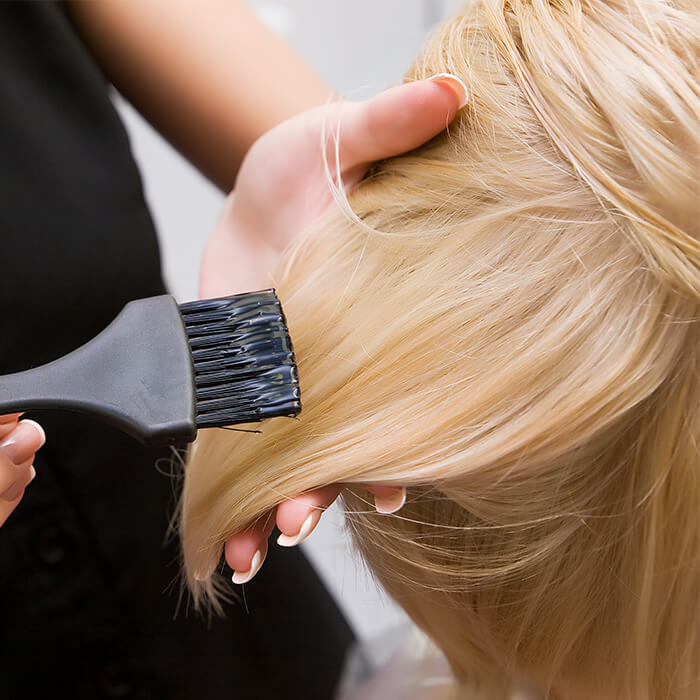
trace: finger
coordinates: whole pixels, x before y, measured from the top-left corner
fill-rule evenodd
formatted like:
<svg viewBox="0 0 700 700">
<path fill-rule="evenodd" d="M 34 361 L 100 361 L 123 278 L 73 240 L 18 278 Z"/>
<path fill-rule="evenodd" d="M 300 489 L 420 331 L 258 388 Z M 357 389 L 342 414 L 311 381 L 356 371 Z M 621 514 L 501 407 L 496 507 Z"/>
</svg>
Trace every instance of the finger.
<svg viewBox="0 0 700 700">
<path fill-rule="evenodd" d="M 36 472 L 31 462 L 27 462 L 17 467 L 14 467 L 15 475 L 14 481 L 8 487 L 4 492 L 0 493 L 0 498 L 8 502 L 13 502 L 20 499 L 25 489 L 28 485 L 36 476 Z"/>
<path fill-rule="evenodd" d="M 22 491 L 20 495 L 17 498 L 10 502 L 0 499 L 0 527 L 3 525 L 21 501 L 24 492 Z"/>
<path fill-rule="evenodd" d="M 257 552 L 262 549 L 274 527 L 275 517 L 274 510 L 272 510 L 243 531 L 235 534 L 226 541 L 224 549 L 225 559 L 228 565 L 236 572 L 245 572 L 251 570 L 251 564 Z"/>
<path fill-rule="evenodd" d="M 28 460 L 18 465 L 13 462 L 0 450 L 0 499 L 8 501 L 16 499 L 16 485 L 23 485 L 22 477 L 27 473 L 32 460 Z"/>
<path fill-rule="evenodd" d="M 10 414 L 0 416 L 0 441 L 7 435 L 14 430 L 17 425 L 19 418 L 22 414 Z"/>
<path fill-rule="evenodd" d="M 238 570 L 234 571 L 232 578 L 233 583 L 239 584 L 243 584 L 248 582 L 255 576 L 262 566 L 266 557 L 268 549 L 268 542 L 266 537 L 260 544 L 259 548 L 255 552 L 247 570 L 240 571 Z"/>
<path fill-rule="evenodd" d="M 0 450 L 6 458 L 10 460 L 15 464 L 20 464 L 32 458 L 35 452 L 42 447 L 45 442 L 45 433 L 39 424 L 29 419 L 18 422 L 11 432 L 4 436 L 0 442 Z"/>
<path fill-rule="evenodd" d="M 13 462 L 2 455 L 0 455 L 0 498 L 4 498 L 4 494 L 14 485 L 19 475 L 18 467 Z"/>
<path fill-rule="evenodd" d="M 286 546 L 295 546 L 308 536 L 318 523 L 322 514 L 335 500 L 342 489 L 342 485 L 332 485 L 303 494 L 293 499 L 289 499 L 277 506 L 276 513 L 277 524 L 282 532 L 277 543 Z M 242 532 L 235 534 L 227 540 L 224 548 L 226 562 L 234 570 L 233 583 L 246 583 L 259 571 L 267 553 L 267 539 L 271 533 L 275 523 L 275 509 Z"/>
<path fill-rule="evenodd" d="M 392 486 L 373 484 L 366 484 L 363 486 L 375 496 L 375 507 L 378 513 L 387 514 L 395 513 L 402 508 L 405 503 L 406 497 L 406 489 L 402 486 Z"/>
<path fill-rule="evenodd" d="M 278 538 L 277 543 L 282 546 L 290 547 L 298 544 L 306 538 L 315 528 L 324 512 L 335 500 L 342 489 L 342 485 L 335 484 L 302 494 L 292 499 L 286 500 L 277 506 L 277 525 L 282 534 Z"/>
<path fill-rule="evenodd" d="M 23 465 L 25 473 L 20 478 L 19 483 L 19 487 L 16 491 L 14 498 L 10 499 L 0 498 L 0 527 L 3 525 L 21 501 L 26 487 L 34 478 L 36 474 L 32 465 Z"/>
<path fill-rule="evenodd" d="M 385 91 L 363 103 L 343 103 L 342 107 L 339 140 L 340 163 L 343 170 L 404 153 L 418 147 L 444 130 L 467 100 L 467 89 L 459 78 L 442 74 L 428 80 L 411 82 Z"/>
</svg>

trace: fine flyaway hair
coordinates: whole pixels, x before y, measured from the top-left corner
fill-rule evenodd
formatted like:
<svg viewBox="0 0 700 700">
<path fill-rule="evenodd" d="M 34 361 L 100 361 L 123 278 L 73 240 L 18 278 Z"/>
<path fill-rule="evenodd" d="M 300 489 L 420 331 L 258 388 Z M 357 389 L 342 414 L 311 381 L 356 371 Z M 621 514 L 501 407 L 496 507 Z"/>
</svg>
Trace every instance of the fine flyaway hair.
<svg viewBox="0 0 700 700">
<path fill-rule="evenodd" d="M 216 600 L 217 581 L 195 582 L 195 571 L 215 569 L 225 540 L 284 499 L 335 482 L 349 484 L 342 497 L 354 543 L 374 576 L 446 655 L 464 697 L 503 698 L 516 677 L 531 679 L 550 698 L 689 699 L 700 698 L 700 154 L 699 22 L 697 0 L 474 0 L 441 26 L 405 78 L 412 81 L 443 72 L 456 73 L 468 86 L 469 102 L 445 132 L 413 152 L 376 164 L 340 207 L 335 207 L 300 235 L 285 253 L 275 281 L 296 351 L 303 407 L 299 420 L 271 419 L 258 435 L 205 430 L 186 469 L 181 524 L 185 573 L 197 603 Z M 407 504 L 394 516 L 376 513 L 362 483 L 407 485 Z"/>
</svg>

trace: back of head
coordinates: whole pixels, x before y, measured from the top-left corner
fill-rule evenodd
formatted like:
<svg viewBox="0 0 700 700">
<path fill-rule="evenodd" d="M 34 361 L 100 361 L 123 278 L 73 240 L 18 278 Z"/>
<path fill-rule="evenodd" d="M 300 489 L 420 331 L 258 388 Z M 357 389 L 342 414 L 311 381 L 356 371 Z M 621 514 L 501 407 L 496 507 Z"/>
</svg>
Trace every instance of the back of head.
<svg viewBox="0 0 700 700">
<path fill-rule="evenodd" d="M 512 676 L 528 676 L 564 697 L 697 698 L 700 672 L 700 252 L 698 224 L 698 19 L 692 3 L 633 0 L 475 0 L 442 27 L 409 73 L 410 80 L 449 70 L 469 86 L 470 102 L 445 133 L 411 154 L 379 163 L 349 197 L 352 216 L 337 210 L 324 217 L 288 251 L 278 287 L 295 344 L 304 405 L 300 421 L 271 420 L 259 436 L 206 435 L 187 470 L 183 510 L 183 549 L 188 576 L 218 560 L 223 540 L 285 497 L 334 482 L 407 484 L 408 502 L 395 517 L 375 514 L 360 486 L 346 492 L 347 519 L 357 545 L 377 578 L 446 654 L 459 680 L 500 697 Z"/>
</svg>

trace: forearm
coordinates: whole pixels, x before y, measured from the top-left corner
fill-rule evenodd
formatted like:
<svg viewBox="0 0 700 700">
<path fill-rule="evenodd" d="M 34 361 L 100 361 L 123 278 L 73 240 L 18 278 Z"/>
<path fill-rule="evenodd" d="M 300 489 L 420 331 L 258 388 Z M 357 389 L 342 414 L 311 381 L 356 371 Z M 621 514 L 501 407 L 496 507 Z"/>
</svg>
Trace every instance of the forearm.
<svg viewBox="0 0 700 700">
<path fill-rule="evenodd" d="M 257 137 L 281 121 L 309 107 L 323 103 L 329 95 L 329 89 L 283 41 L 259 22 L 252 11 L 240 0 L 69 0 L 68 5 L 73 22 L 108 77 L 122 94 L 177 148 L 208 177 L 224 190 L 230 189 L 243 156 Z"/>
</svg>

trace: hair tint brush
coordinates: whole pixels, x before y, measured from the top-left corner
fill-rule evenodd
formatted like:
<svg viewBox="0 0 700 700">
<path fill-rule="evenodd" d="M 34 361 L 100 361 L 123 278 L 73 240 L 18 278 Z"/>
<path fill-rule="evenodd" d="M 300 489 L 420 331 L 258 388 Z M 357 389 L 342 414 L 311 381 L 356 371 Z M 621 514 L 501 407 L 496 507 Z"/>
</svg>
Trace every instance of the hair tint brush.
<svg viewBox="0 0 700 700">
<path fill-rule="evenodd" d="M 71 353 L 43 366 L 0 377 L 0 414 L 42 409 L 57 409 L 91 413 L 147 444 L 156 445 L 193 442 L 198 429 L 254 422 L 273 416 L 296 416 L 300 410 L 299 388 L 292 347 L 281 306 L 273 289 L 223 298 L 177 304 L 173 297 L 167 295 L 132 301 L 100 335 Z"/>
</svg>

